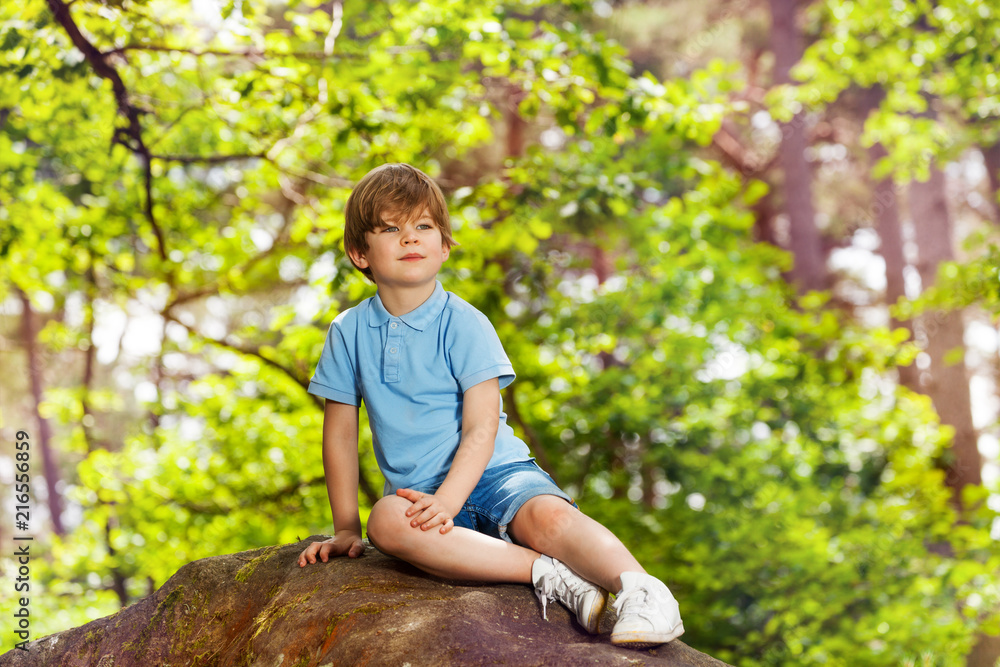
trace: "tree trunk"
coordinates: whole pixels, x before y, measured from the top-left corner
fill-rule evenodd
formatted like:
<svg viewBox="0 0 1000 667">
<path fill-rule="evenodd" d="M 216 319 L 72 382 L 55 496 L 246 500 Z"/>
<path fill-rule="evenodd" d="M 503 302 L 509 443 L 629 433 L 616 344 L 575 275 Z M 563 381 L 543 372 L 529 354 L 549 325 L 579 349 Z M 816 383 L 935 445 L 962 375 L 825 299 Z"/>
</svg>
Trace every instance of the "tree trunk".
<svg viewBox="0 0 1000 667">
<path fill-rule="evenodd" d="M 39 446 L 42 456 L 43 471 L 48 495 L 48 505 L 54 532 L 61 536 L 66 533 L 62 521 L 62 498 L 57 486 L 60 477 L 52 446 L 51 428 L 47 419 L 42 416 L 40 408 L 43 398 L 43 363 L 37 348 L 33 311 L 28 297 L 22 290 L 16 289 L 22 305 L 22 339 L 26 349 L 29 378 L 34 410 L 39 430 Z"/>
<path fill-rule="evenodd" d="M 905 296 L 905 285 L 904 270 L 907 266 L 903 244 L 903 230 L 899 210 L 898 193 L 891 177 L 875 181 L 872 210 L 877 233 L 880 239 L 880 251 L 886 265 L 886 290 L 885 299 L 887 306 L 891 307 Z M 911 365 L 897 367 L 900 384 L 919 392 L 919 371 L 912 362 Z M 914 338 L 913 323 L 908 320 L 899 320 L 890 314 L 890 325 L 892 329 L 905 328 L 909 333 L 910 340 Z M 888 154 L 882 144 L 875 144 L 868 150 L 872 166 Z"/>
<path fill-rule="evenodd" d="M 967 657 L 966 663 L 966 667 L 995 667 L 1000 656 L 1000 637 L 984 635 L 980 634 L 972 651 Z"/>
<path fill-rule="evenodd" d="M 506 121 L 506 157 L 519 158 L 523 156 L 525 145 L 525 134 L 528 124 L 519 111 L 519 105 L 525 96 L 525 92 L 519 85 L 511 83 L 507 87 L 507 98 L 503 107 Z"/>
<path fill-rule="evenodd" d="M 96 345 L 94 341 L 95 315 L 95 301 L 98 291 L 93 267 L 94 257 L 90 256 L 90 267 L 85 274 L 87 281 L 87 301 L 85 309 L 85 317 L 88 346 L 85 352 L 81 405 L 83 414 L 82 427 L 88 455 L 102 447 L 108 448 L 108 443 L 100 443 L 94 433 L 95 417 L 90 404 L 91 393 L 95 377 Z M 111 588 L 118 598 L 120 607 L 125 608 L 130 602 L 127 590 L 128 578 L 123 574 L 120 567 L 114 564 L 111 568 L 112 584 Z M 104 544 L 111 560 L 115 562 L 117 553 L 113 545 L 112 531 L 118 523 L 113 501 L 111 505 L 111 514 L 104 524 Z"/>
<path fill-rule="evenodd" d="M 922 333 L 926 340 L 925 349 L 931 360 L 929 372 L 921 373 L 919 387 L 922 392 L 930 396 L 942 422 L 953 427 L 955 431 L 952 447 L 953 459 L 948 469 L 947 483 L 954 491 L 958 502 L 961 488 L 967 484 L 980 484 L 982 463 L 978 450 L 972 418 L 969 380 L 964 360 L 964 325 L 961 311 L 944 312 L 936 311 L 925 314 L 920 318 Z M 924 290 L 933 284 L 940 264 L 954 259 L 952 228 L 945 197 L 945 180 L 942 171 L 932 167 L 928 181 L 911 183 L 909 200 L 918 249 L 917 267 Z M 962 354 L 957 360 L 946 360 L 946 355 L 953 350 L 961 350 Z"/>
<path fill-rule="evenodd" d="M 766 243 L 771 245 L 781 247 L 777 239 L 774 228 L 774 198 L 772 189 L 752 207 L 754 215 L 754 239 L 758 242 Z"/>
<path fill-rule="evenodd" d="M 121 572 L 119 567 L 115 566 L 111 568 L 112 578 L 112 584 L 111 588 L 118 598 L 121 609 L 129 605 L 129 596 L 127 590 L 127 579 Z M 109 557 L 112 562 L 116 561 L 117 551 L 113 546 L 112 532 L 118 525 L 117 518 L 113 516 L 107 519 L 104 526 L 104 538 Z"/>
<path fill-rule="evenodd" d="M 94 341 L 95 316 L 94 309 L 94 302 L 96 291 L 96 287 L 93 266 L 93 257 L 91 257 L 91 267 L 85 272 L 88 283 L 87 300 L 85 311 L 86 330 L 88 345 L 84 353 L 84 371 L 82 379 L 82 388 L 81 407 L 83 415 L 81 425 L 88 454 L 94 450 L 95 437 L 93 427 L 96 422 L 90 403 L 90 394 L 93 383 L 96 357 L 96 345 Z"/>
<path fill-rule="evenodd" d="M 993 213 L 994 222 L 1000 224 L 1000 202 L 998 198 L 1000 194 L 1000 141 L 982 149 L 984 160 L 988 175 L 989 192 L 988 196 L 990 209 Z M 995 667 L 1000 659 L 1000 636 L 991 636 L 980 633 L 977 638 L 977 642 L 972 651 L 967 657 L 966 667 Z"/>
<path fill-rule="evenodd" d="M 989 194 L 989 200 L 990 208 L 994 214 L 994 221 L 1000 224 L 1000 201 L 997 200 L 1000 195 L 1000 141 L 989 146 L 982 149 L 986 169 L 988 174 Z"/>
<path fill-rule="evenodd" d="M 886 288 L 885 299 L 887 306 L 892 306 L 905 296 L 905 285 L 904 270 L 907 265 L 904 252 L 903 231 L 899 208 L 899 194 L 891 176 L 875 181 L 871 210 L 874 226 L 880 239 L 880 252 L 886 264 Z M 884 96 L 884 90 L 877 85 L 864 92 L 861 116 L 866 117 L 878 108 Z M 900 384 L 918 392 L 919 374 L 915 364 L 898 368 Z M 888 154 L 883 144 L 876 143 L 868 151 L 871 169 Z M 914 334 L 912 322 L 898 320 L 890 315 L 890 325 L 893 329 L 906 328 L 913 340 Z"/>
<path fill-rule="evenodd" d="M 781 124 L 782 139 L 779 151 L 779 159 L 784 176 L 784 211 L 789 221 L 790 249 L 794 257 L 794 264 L 790 277 L 800 293 L 828 288 L 828 275 L 821 237 L 815 223 L 815 213 L 811 195 L 812 176 L 810 166 L 805 157 L 807 142 L 804 113 L 799 113 L 788 123 Z M 771 48 L 774 55 L 774 84 L 791 83 L 790 70 L 801 59 L 804 48 L 802 35 L 795 20 L 798 0 L 770 0 L 771 25 Z"/>
</svg>

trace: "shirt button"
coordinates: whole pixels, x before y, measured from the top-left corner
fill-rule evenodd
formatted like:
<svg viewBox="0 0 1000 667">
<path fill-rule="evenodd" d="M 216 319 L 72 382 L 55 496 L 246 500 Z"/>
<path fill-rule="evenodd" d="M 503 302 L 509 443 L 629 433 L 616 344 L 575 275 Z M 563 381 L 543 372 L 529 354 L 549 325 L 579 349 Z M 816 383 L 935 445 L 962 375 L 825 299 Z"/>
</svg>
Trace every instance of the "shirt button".
<svg viewBox="0 0 1000 667">
<path fill-rule="evenodd" d="M 397 327 L 398 326 L 396 322 L 392 322 L 390 325 L 390 326 L 392 329 L 396 329 Z"/>
<path fill-rule="evenodd" d="M 397 352 L 397 348 L 393 347 L 388 351 L 392 354 L 394 354 Z"/>
</svg>

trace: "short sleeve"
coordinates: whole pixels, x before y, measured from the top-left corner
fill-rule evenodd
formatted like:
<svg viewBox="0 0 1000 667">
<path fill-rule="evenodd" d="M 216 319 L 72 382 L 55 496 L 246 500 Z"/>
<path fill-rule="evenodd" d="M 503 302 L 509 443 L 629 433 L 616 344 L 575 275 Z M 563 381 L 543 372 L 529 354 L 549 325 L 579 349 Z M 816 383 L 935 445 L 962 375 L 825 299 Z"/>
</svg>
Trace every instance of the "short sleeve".
<svg viewBox="0 0 1000 667">
<path fill-rule="evenodd" d="M 360 407 L 361 400 L 356 371 L 356 361 L 351 353 L 354 346 L 348 342 L 357 339 L 345 324 L 346 311 L 336 318 L 329 328 L 322 353 L 313 376 L 308 387 L 308 392 L 333 401 Z"/>
<path fill-rule="evenodd" d="M 453 373 L 463 393 L 473 386 L 493 378 L 498 378 L 501 390 L 515 379 L 515 373 L 496 332 L 489 320 L 477 310 L 471 308 L 466 312 L 454 312 L 449 323 L 447 340 L 449 361 Z"/>
</svg>

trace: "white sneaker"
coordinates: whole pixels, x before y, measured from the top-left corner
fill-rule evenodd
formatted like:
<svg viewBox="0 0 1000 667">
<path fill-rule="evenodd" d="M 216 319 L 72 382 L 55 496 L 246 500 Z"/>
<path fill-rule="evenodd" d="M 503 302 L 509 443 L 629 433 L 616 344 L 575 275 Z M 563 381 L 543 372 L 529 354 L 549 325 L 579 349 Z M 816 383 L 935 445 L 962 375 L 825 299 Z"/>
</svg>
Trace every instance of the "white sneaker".
<svg viewBox="0 0 1000 667">
<path fill-rule="evenodd" d="M 626 572 L 621 574 L 622 590 L 617 596 L 613 605 L 618 614 L 618 620 L 613 629 L 611 638 L 612 644 L 640 648 L 650 647 L 668 642 L 680 636 L 684 631 L 683 625 L 679 612 L 679 605 L 665 584 L 649 574 L 637 572 Z"/>
<path fill-rule="evenodd" d="M 557 600 L 575 613 L 578 621 L 590 634 L 599 633 L 600 619 L 606 608 L 608 597 L 607 591 L 580 577 L 562 562 L 548 556 L 543 555 L 533 562 L 531 575 L 536 594 L 542 603 L 543 617 L 547 620 L 546 602 Z"/>
</svg>

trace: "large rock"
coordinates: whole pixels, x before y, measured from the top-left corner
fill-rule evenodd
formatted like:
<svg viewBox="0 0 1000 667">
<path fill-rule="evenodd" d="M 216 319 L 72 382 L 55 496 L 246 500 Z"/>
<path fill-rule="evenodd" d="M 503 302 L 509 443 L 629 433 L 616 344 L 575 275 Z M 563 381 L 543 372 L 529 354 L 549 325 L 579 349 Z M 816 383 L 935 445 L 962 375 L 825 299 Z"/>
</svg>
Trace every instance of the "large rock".
<svg viewBox="0 0 1000 667">
<path fill-rule="evenodd" d="M 227 666 L 422 665 L 623 665 L 720 666 L 725 664 L 676 641 L 656 649 L 642 651 L 616 648 L 609 643 L 610 618 L 605 619 L 605 633 L 590 637 L 560 604 L 550 604 L 546 623 L 530 585 L 465 585 L 433 578 L 370 547 L 360 559 L 339 558 L 301 568 L 295 562 L 307 544 L 325 537 L 316 535 L 303 542 L 202 559 L 184 566 L 151 596 L 111 616 L 30 643 L 27 651 L 13 650 L 0 657 L 4 667 L 50 666 L 79 667 Z"/>
</svg>

